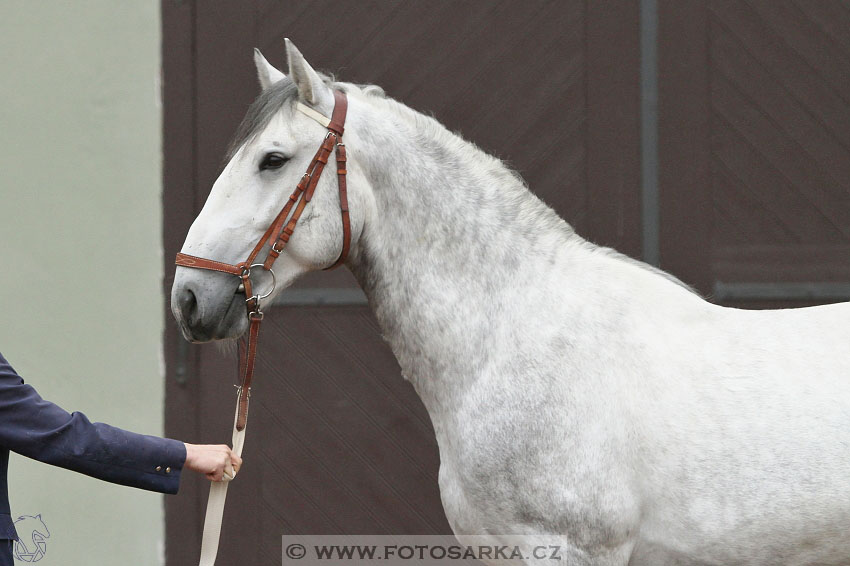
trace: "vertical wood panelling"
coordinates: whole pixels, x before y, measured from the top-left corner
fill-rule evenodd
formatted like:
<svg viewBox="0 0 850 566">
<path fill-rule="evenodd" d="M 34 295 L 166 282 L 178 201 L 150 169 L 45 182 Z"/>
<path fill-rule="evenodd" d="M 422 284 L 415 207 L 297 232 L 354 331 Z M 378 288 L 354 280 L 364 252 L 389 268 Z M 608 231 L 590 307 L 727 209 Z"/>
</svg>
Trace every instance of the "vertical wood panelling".
<svg viewBox="0 0 850 566">
<path fill-rule="evenodd" d="M 581 223 L 575 226 L 578 231 L 592 241 L 613 247 L 634 257 L 641 257 L 640 195 L 640 159 L 639 2 L 602 2 L 588 1 L 586 5 L 586 115 L 586 143 L 587 207 Z"/>
<path fill-rule="evenodd" d="M 169 297 L 175 270 L 169 261 L 178 251 L 195 215 L 195 181 L 194 32 L 194 3 L 163 0 L 162 6 L 163 81 L 162 85 L 163 109 L 163 185 L 164 189 L 163 226 L 164 269 L 163 294 Z M 198 386 L 197 371 L 197 351 L 189 351 L 172 320 L 169 308 L 171 302 L 166 300 L 164 347 L 166 381 L 165 386 L 166 402 L 165 429 L 168 436 L 189 441 L 197 437 Z M 165 497 L 166 524 L 171 528 L 166 529 L 166 560 L 168 564 L 189 564 L 195 560 L 200 546 L 200 507 L 206 482 L 188 473 L 182 477 L 179 497 Z M 177 382 L 178 364 L 185 380 L 182 385 Z"/>
<path fill-rule="evenodd" d="M 663 2 L 660 51 L 663 64 L 661 79 L 662 246 L 662 266 L 709 293 L 715 281 L 729 284 L 798 282 L 819 283 L 850 281 L 850 90 L 850 28 L 840 29 L 826 19 L 847 20 L 847 8 L 836 0 L 813 3 L 791 0 L 715 0 L 698 2 Z"/>
<path fill-rule="evenodd" d="M 710 291 L 713 279 L 712 265 L 705 253 L 712 229 L 710 178 L 710 134 L 708 84 L 707 8 L 703 0 L 659 0 L 659 63 L 659 182 L 660 204 L 660 266 L 703 292 Z"/>
</svg>

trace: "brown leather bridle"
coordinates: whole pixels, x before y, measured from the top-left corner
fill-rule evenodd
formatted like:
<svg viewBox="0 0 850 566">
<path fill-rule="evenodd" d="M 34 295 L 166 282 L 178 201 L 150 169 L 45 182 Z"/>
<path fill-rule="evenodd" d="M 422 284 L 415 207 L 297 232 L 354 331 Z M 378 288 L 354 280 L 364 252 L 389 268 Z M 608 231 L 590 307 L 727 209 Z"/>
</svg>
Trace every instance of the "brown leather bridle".
<svg viewBox="0 0 850 566">
<path fill-rule="evenodd" d="M 335 103 L 332 116 L 329 121 L 316 111 L 299 104 L 299 108 L 314 119 L 324 118 L 322 122 L 328 130 L 325 138 L 290 197 L 253 249 L 245 261 L 234 265 L 181 253 L 177 254 L 175 264 L 179 266 L 217 271 L 230 274 L 241 278 L 246 298 L 247 315 L 250 323 L 247 341 L 240 341 L 240 365 L 241 383 L 239 387 L 236 429 L 240 431 L 246 427 L 251 382 L 253 375 L 259 329 L 264 314 L 260 309 L 260 300 L 270 295 L 274 288 L 264 295 L 254 294 L 250 276 L 252 268 L 261 268 L 271 273 L 274 282 L 273 265 L 291 238 L 298 220 L 311 199 L 331 153 L 335 151 L 336 155 L 339 198 L 343 229 L 343 243 L 340 255 L 333 265 L 326 269 L 332 269 L 342 264 L 349 253 L 351 236 L 346 180 L 346 150 L 342 140 L 347 110 L 347 97 L 342 91 L 334 91 Z M 263 263 L 254 263 L 262 248 L 274 240 Z"/>
</svg>

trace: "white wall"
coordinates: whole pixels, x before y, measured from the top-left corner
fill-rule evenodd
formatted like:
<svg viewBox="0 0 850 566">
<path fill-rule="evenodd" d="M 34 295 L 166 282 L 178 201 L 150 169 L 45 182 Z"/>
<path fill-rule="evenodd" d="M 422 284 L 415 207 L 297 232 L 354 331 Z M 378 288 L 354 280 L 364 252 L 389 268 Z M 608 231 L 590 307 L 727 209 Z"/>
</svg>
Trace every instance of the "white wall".
<svg viewBox="0 0 850 566">
<path fill-rule="evenodd" d="M 161 289 L 161 182 L 160 33 L 159 2 L 77 1 L 73 2 L 4 0 L 0 6 L 0 257 L 0 351 L 41 395 L 71 411 L 80 410 L 92 419 L 139 432 L 162 435 L 163 426 L 163 366 L 162 362 L 163 300 Z M 162 495 L 120 487 L 13 455 L 9 466 L 12 514 L 41 514 L 51 533 L 43 565 L 160 564 L 164 537 Z"/>
</svg>

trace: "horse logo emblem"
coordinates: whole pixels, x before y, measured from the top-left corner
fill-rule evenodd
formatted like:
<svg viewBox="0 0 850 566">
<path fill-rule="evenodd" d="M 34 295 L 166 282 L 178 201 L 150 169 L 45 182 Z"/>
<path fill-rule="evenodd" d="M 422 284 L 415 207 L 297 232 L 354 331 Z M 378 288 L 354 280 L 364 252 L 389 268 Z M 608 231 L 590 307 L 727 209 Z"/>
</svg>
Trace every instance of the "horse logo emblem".
<svg viewBox="0 0 850 566">
<path fill-rule="evenodd" d="M 40 514 L 35 516 L 30 516 L 24 515 L 17 518 L 14 523 L 16 529 L 19 534 L 19 540 L 15 542 L 13 550 L 14 557 L 17 561 L 33 563 L 41 560 L 45 556 L 47 547 L 46 539 L 51 536 Z"/>
</svg>

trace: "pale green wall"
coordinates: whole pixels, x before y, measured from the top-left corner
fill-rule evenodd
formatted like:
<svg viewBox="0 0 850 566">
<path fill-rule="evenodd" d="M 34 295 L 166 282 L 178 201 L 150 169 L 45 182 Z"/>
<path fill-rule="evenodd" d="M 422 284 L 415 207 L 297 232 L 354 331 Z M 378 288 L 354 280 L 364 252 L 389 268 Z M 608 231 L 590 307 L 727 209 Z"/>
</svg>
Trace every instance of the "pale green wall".
<svg viewBox="0 0 850 566">
<path fill-rule="evenodd" d="M 41 395 L 71 411 L 80 410 L 92 419 L 139 432 L 162 435 L 163 398 L 161 258 L 161 183 L 160 28 L 159 1 L 45 1 L 1 0 L 0 5 L 0 257 L 0 351 Z M 10 468 L 12 514 L 41 514 L 51 533 L 46 556 L 39 565 L 161 564 L 163 540 L 163 496 L 110 484 L 13 455 Z"/>
</svg>

